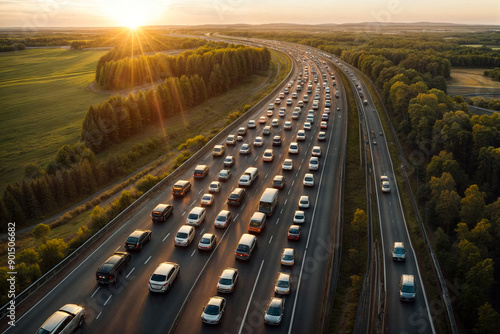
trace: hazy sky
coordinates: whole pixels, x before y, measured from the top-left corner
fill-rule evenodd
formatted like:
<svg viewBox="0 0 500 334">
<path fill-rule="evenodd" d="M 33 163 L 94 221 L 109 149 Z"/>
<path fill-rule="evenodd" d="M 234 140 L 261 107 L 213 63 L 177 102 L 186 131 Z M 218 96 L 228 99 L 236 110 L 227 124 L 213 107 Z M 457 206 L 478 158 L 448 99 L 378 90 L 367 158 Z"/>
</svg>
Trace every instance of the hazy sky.
<svg viewBox="0 0 500 334">
<path fill-rule="evenodd" d="M 291 0 L 118 0 L 0 0 L 0 26 L 9 27 L 19 27 L 120 26 L 132 24 L 141 25 L 225 24 L 244 23 L 254 24 L 269 23 L 288 23 L 309 24 L 332 23 L 383 22 L 434 22 L 480 24 L 500 24 L 500 0 L 349 0 L 309 0 L 305 1 Z"/>
</svg>

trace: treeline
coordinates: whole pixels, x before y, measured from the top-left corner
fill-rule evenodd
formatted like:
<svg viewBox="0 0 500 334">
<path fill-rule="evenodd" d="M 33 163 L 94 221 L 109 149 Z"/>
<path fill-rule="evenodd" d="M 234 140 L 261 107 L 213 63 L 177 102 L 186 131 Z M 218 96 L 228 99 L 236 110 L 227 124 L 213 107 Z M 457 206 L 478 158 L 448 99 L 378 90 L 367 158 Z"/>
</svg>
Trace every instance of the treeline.
<svg viewBox="0 0 500 334">
<path fill-rule="evenodd" d="M 484 75 L 489 77 L 496 81 L 500 81 L 500 68 L 498 67 L 491 70 L 488 70 L 484 71 Z"/>
<path fill-rule="evenodd" d="M 91 106 L 84 117 L 81 134 L 81 140 L 94 152 L 101 152 L 114 144 L 118 143 L 135 134 L 140 132 L 149 125 L 155 123 L 161 118 L 166 118 L 198 104 L 209 98 L 222 94 L 241 82 L 248 76 L 268 68 L 270 61 L 270 51 L 264 47 L 259 49 L 242 46 L 229 46 L 228 48 L 220 49 L 201 48 L 187 56 L 183 54 L 173 58 L 178 72 L 172 74 L 185 73 L 179 77 L 173 76 L 166 79 L 164 83 L 136 96 L 130 95 L 125 99 L 119 96 L 115 96 L 96 106 Z"/>
<path fill-rule="evenodd" d="M 188 50 L 176 56 L 172 56 L 159 53 L 149 56 L 129 57 L 123 58 L 113 61 L 109 61 L 110 58 L 119 56 L 122 54 L 113 50 L 104 55 L 98 63 L 97 69 L 99 73 L 96 77 L 96 81 L 99 87 L 112 90 L 127 88 L 154 82 L 161 79 L 165 79 L 169 77 L 180 77 L 184 75 L 190 76 L 195 74 L 199 75 L 207 82 L 215 65 L 223 62 L 223 57 L 226 53 L 231 63 L 236 63 L 236 71 L 239 67 L 243 68 L 247 66 L 246 61 L 250 61 L 248 66 L 253 67 L 253 60 L 246 55 L 253 52 L 251 48 L 219 42 L 208 44 L 195 50 Z M 228 72 L 231 77 L 238 76 L 238 73 Z"/>
<path fill-rule="evenodd" d="M 16 44 L 6 45 L 0 45 L 0 52 L 19 51 L 23 50 L 25 49 L 25 45 L 22 43 L 14 43 Z"/>
<path fill-rule="evenodd" d="M 500 111 L 500 99 L 486 99 L 482 97 L 469 97 L 464 99 L 466 100 L 466 101 L 469 105 L 487 109 L 496 111 Z"/>
</svg>

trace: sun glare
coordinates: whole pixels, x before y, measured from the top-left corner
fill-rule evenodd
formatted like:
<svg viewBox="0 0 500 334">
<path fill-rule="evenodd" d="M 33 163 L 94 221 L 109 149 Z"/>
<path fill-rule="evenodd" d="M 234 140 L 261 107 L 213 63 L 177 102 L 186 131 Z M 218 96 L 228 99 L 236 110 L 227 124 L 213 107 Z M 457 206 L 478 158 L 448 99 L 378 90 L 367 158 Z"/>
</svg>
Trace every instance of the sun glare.
<svg viewBox="0 0 500 334">
<path fill-rule="evenodd" d="M 121 26 L 125 26 L 134 29 L 140 26 L 152 24 L 154 20 L 165 8 L 165 4 L 158 0 L 144 0 L 140 1 L 134 0 L 108 0 L 100 2 L 103 7 L 103 10 L 107 16 Z"/>
</svg>

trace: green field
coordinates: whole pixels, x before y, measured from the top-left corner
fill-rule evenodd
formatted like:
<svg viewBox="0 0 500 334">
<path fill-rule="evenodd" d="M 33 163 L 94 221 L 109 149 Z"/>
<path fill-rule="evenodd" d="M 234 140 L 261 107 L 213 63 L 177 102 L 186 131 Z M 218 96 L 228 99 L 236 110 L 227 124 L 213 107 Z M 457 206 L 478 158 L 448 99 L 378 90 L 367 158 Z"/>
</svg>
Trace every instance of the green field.
<svg viewBox="0 0 500 334">
<path fill-rule="evenodd" d="M 95 104 L 105 100 L 110 96 L 93 93 L 87 87 L 94 79 L 96 62 L 105 51 L 79 51 L 59 49 L 32 49 L 19 52 L 7 52 L 0 55 L 0 190 L 8 183 L 23 177 L 23 165 L 33 162 L 43 165 L 49 162 L 62 145 L 75 143 L 79 138 L 82 119 L 90 104 Z"/>
</svg>

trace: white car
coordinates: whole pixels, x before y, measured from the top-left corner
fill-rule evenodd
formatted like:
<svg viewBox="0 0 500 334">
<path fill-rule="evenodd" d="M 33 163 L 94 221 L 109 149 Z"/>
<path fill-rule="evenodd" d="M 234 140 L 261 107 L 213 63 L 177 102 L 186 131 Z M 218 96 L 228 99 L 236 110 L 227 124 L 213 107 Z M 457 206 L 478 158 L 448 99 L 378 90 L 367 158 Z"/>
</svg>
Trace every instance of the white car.
<svg viewBox="0 0 500 334">
<path fill-rule="evenodd" d="M 251 146 L 249 144 L 245 143 L 240 147 L 240 154 L 249 154 L 251 151 Z"/>
<path fill-rule="evenodd" d="M 284 130 L 290 130 L 292 129 L 292 125 L 291 121 L 286 121 L 284 124 Z"/>
<path fill-rule="evenodd" d="M 382 192 L 386 192 L 386 193 L 390 192 L 390 185 L 389 181 L 386 181 L 382 182 Z"/>
<path fill-rule="evenodd" d="M 256 125 L 255 120 L 249 120 L 247 126 L 248 129 L 255 128 L 256 128 Z"/>
<path fill-rule="evenodd" d="M 180 271 L 180 265 L 176 263 L 170 262 L 164 262 L 160 263 L 151 276 L 148 285 L 149 291 L 154 292 L 167 292 L 170 288 L 178 275 Z"/>
<path fill-rule="evenodd" d="M 297 98 L 297 93 L 293 92 L 295 93 L 292 93 L 292 98 Z"/>
<path fill-rule="evenodd" d="M 302 109 L 299 107 L 295 107 L 294 110 L 295 111 L 299 114 L 301 113 Z"/>
<path fill-rule="evenodd" d="M 292 113 L 292 118 L 293 120 L 297 120 L 299 117 L 299 113 L 295 111 Z"/>
<path fill-rule="evenodd" d="M 320 146 L 313 146 L 312 151 L 312 156 L 316 157 L 320 157 L 322 152 Z"/>
<path fill-rule="evenodd" d="M 323 113 L 322 117 L 322 121 L 328 121 L 329 117 L 328 114 L 324 113 Z"/>
<path fill-rule="evenodd" d="M 299 198 L 298 205 L 298 207 L 302 209 L 308 208 L 310 207 L 310 203 L 309 196 L 303 195 Z"/>
<path fill-rule="evenodd" d="M 268 162 L 272 162 L 274 157 L 274 154 L 272 149 L 266 149 L 263 155 L 263 161 Z"/>
<path fill-rule="evenodd" d="M 209 251 L 213 250 L 217 242 L 215 234 L 209 233 L 205 233 L 200 239 L 198 246 L 198 249 L 202 251 Z"/>
<path fill-rule="evenodd" d="M 263 146 L 263 138 L 259 136 L 255 138 L 254 142 L 254 146 L 260 147 Z"/>
<path fill-rule="evenodd" d="M 292 154 L 298 154 L 299 152 L 299 147 L 297 142 L 293 142 L 291 143 L 290 144 L 289 149 L 289 153 Z"/>
<path fill-rule="evenodd" d="M 274 288 L 275 293 L 280 294 L 287 295 L 290 293 L 292 280 L 291 274 L 287 273 L 279 273 L 275 285 L 275 290 Z"/>
<path fill-rule="evenodd" d="M 282 169 L 285 170 L 293 170 L 293 161 L 290 159 L 285 159 L 282 165 Z"/>
<path fill-rule="evenodd" d="M 75 331 L 78 327 L 82 326 L 85 318 L 85 310 L 82 306 L 74 304 L 66 304 L 57 311 L 50 316 L 42 325 L 36 333 L 71 333 Z"/>
<path fill-rule="evenodd" d="M 313 174 L 309 173 L 306 173 L 303 180 L 303 185 L 306 186 L 314 186 L 314 178 Z"/>
<path fill-rule="evenodd" d="M 304 105 L 304 101 L 303 100 L 299 100 L 298 102 L 298 106 L 301 107 L 305 106 Z"/>
<path fill-rule="evenodd" d="M 266 114 L 268 117 L 272 117 L 273 115 L 273 110 L 269 109 L 270 110 L 267 110 Z"/>
<path fill-rule="evenodd" d="M 292 248 L 284 248 L 281 257 L 281 263 L 282 265 L 293 266 L 294 264 L 294 249 Z"/>
<path fill-rule="evenodd" d="M 214 222 L 214 226 L 218 228 L 225 228 L 229 225 L 232 220 L 232 215 L 230 211 L 226 210 L 221 210 L 217 216 Z"/>
<path fill-rule="evenodd" d="M 211 206 L 213 204 L 214 200 L 214 195 L 210 194 L 204 194 L 201 199 L 201 205 L 204 206 Z"/>
<path fill-rule="evenodd" d="M 271 125 L 274 127 L 278 127 L 279 125 L 279 119 L 276 118 L 272 120 Z"/>
<path fill-rule="evenodd" d="M 201 315 L 201 319 L 204 323 L 211 324 L 217 324 L 220 322 L 225 309 L 226 302 L 224 298 L 216 296 L 209 299 L 209 301 L 206 306 L 203 307 L 203 311 Z"/>
<path fill-rule="evenodd" d="M 195 228 L 192 226 L 187 225 L 183 225 L 178 231 L 174 239 L 174 245 L 177 246 L 189 246 L 193 240 L 194 238 L 195 232 Z"/>
<path fill-rule="evenodd" d="M 304 211 L 300 210 L 296 210 L 294 214 L 293 222 L 297 224 L 304 224 L 306 221 L 305 215 Z"/>
<path fill-rule="evenodd" d="M 186 223 L 187 225 L 196 226 L 200 226 L 200 225 L 204 220 L 206 215 L 206 211 L 205 208 L 201 207 L 194 207 L 190 212 L 188 215 Z"/>
<path fill-rule="evenodd" d="M 311 157 L 309 163 L 309 170 L 318 170 L 319 168 L 319 161 L 318 157 Z"/>
<path fill-rule="evenodd" d="M 217 291 L 221 293 L 232 293 L 234 290 L 238 277 L 238 270 L 234 268 L 226 268 L 224 270 L 219 278 L 217 285 Z"/>
<path fill-rule="evenodd" d="M 304 125 L 304 130 L 311 130 L 311 123 L 309 122 L 305 122 Z"/>
<path fill-rule="evenodd" d="M 292 105 L 292 99 L 287 99 L 286 104 L 288 105 Z"/>
<path fill-rule="evenodd" d="M 259 119 L 259 123 L 262 124 L 266 123 L 267 119 L 265 116 L 261 116 Z"/>
<path fill-rule="evenodd" d="M 211 193 L 216 193 L 220 192 L 221 187 L 221 183 L 218 181 L 213 181 L 209 186 L 208 191 Z"/>
<path fill-rule="evenodd" d="M 320 133 L 319 131 L 318 137 L 318 141 L 325 141 L 326 139 L 326 132 L 322 131 Z"/>
<path fill-rule="evenodd" d="M 325 114 L 330 114 L 330 108 L 325 108 L 323 112 Z"/>
<path fill-rule="evenodd" d="M 284 110 L 280 110 L 278 115 L 281 117 L 284 117 L 285 115 L 285 111 Z"/>
<path fill-rule="evenodd" d="M 297 134 L 297 140 L 300 141 L 304 141 L 306 138 L 306 134 L 304 130 L 299 130 Z"/>
</svg>

